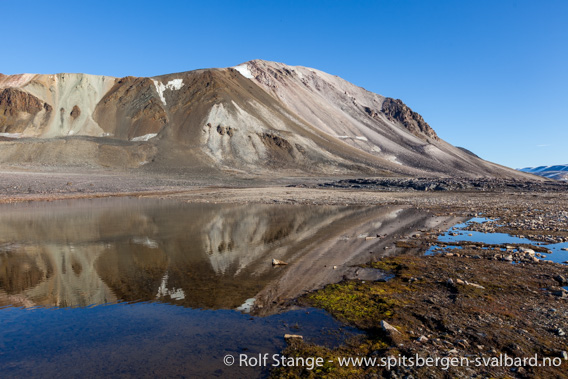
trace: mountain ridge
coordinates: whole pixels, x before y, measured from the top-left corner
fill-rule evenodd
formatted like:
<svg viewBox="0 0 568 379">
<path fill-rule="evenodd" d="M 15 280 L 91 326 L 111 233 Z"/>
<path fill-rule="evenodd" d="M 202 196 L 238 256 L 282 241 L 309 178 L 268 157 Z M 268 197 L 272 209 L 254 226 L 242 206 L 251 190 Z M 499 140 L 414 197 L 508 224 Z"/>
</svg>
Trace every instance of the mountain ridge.
<svg viewBox="0 0 568 379">
<path fill-rule="evenodd" d="M 0 164 L 88 165 L 148 170 L 193 169 L 268 175 L 288 174 L 301 175 L 441 176 L 535 178 L 475 157 L 443 141 L 418 113 L 413 111 L 401 101 L 373 93 L 337 77 L 315 69 L 259 60 L 254 60 L 229 68 L 204 69 L 145 78 L 129 76 L 122 78 L 84 74 L 20 74 L 0 77 Z"/>
<path fill-rule="evenodd" d="M 542 166 L 534 167 L 529 167 L 518 169 L 520 171 L 525 172 L 544 177 L 549 179 L 560 180 L 568 180 L 568 163 L 563 165 Z"/>
</svg>

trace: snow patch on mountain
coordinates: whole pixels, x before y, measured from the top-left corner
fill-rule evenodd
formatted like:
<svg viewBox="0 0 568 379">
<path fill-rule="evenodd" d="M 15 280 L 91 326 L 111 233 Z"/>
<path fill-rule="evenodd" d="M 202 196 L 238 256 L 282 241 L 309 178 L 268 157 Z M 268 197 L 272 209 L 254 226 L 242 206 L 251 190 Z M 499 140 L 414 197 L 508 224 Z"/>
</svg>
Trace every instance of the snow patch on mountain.
<svg viewBox="0 0 568 379">
<path fill-rule="evenodd" d="M 254 77 L 251 72 L 246 63 L 236 66 L 232 67 L 235 69 L 245 77 L 249 79 L 254 79 Z"/>
<path fill-rule="evenodd" d="M 149 134 L 148 134 L 132 138 L 131 141 L 138 142 L 143 141 L 147 141 L 157 136 L 157 133 L 151 133 Z"/>
<path fill-rule="evenodd" d="M 335 137 L 342 139 L 352 139 L 364 141 L 368 141 L 368 139 L 366 137 L 362 136 L 356 136 L 352 137 L 345 135 L 340 135 Z"/>
<path fill-rule="evenodd" d="M 0 133 L 0 137 L 11 138 L 16 139 L 21 138 L 22 134 L 23 133 Z"/>
<path fill-rule="evenodd" d="M 183 86 L 183 79 L 175 79 L 171 80 L 166 84 L 161 83 L 154 79 L 152 79 L 161 100 L 164 105 L 167 105 L 166 100 L 164 96 L 164 93 L 166 89 L 173 90 L 180 90 Z"/>
</svg>

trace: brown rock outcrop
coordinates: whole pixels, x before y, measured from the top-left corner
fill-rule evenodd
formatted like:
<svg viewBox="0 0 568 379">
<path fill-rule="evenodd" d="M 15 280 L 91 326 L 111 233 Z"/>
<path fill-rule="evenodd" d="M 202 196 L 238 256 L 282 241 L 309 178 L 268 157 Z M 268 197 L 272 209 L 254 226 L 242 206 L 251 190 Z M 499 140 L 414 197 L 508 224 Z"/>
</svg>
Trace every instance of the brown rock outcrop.
<svg viewBox="0 0 568 379">
<path fill-rule="evenodd" d="M 440 140 L 439 139 L 435 132 L 424 120 L 421 115 L 413 111 L 399 99 L 385 98 L 383 103 L 381 112 L 391 121 L 399 122 L 408 130 L 413 134 L 424 139 L 424 137 Z"/>
<path fill-rule="evenodd" d="M 75 105 L 72 110 L 70 114 L 70 115 L 74 120 L 80 116 L 81 112 L 80 108 L 76 105 Z"/>
<path fill-rule="evenodd" d="M 44 109 L 48 115 L 52 109 L 50 105 L 42 101 L 29 93 L 16 88 L 9 87 L 4 89 L 0 93 L 0 132 L 5 133 L 18 133 L 23 131 L 31 122 L 36 115 Z"/>
</svg>

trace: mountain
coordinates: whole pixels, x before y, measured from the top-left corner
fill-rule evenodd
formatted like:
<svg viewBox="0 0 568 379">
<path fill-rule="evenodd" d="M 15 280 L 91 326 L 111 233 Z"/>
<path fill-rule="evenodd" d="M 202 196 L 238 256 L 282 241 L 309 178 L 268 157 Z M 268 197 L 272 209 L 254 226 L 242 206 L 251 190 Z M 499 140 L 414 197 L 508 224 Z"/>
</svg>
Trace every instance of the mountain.
<svg viewBox="0 0 568 379">
<path fill-rule="evenodd" d="M 535 167 L 530 167 L 519 169 L 519 171 L 541 176 L 551 179 L 560 180 L 568 180 L 568 164 L 566 165 L 543 166 Z"/>
<path fill-rule="evenodd" d="M 483 160 L 464 149 L 455 147 L 442 140 L 421 116 L 399 100 L 375 94 L 335 76 L 314 69 L 255 59 L 232 68 L 198 70 L 149 78 L 137 77 L 119 78 L 81 74 L 36 75 L 32 74 L 0 75 L 0 163 L 51 166 L 86 166 L 140 169 L 144 171 L 229 172 L 240 174 L 283 175 L 352 175 L 437 177 L 441 176 L 535 178 Z"/>
</svg>

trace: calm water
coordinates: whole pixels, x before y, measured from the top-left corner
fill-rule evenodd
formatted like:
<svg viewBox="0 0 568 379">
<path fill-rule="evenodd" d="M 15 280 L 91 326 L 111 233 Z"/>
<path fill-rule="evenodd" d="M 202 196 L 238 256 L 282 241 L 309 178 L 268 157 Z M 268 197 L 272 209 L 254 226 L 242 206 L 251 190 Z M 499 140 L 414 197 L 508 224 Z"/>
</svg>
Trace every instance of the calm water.
<svg viewBox="0 0 568 379">
<path fill-rule="evenodd" d="M 368 262 L 370 257 L 385 254 L 384 246 L 392 245 L 397 235 L 416 228 L 434 226 L 432 217 L 414 209 L 395 207 L 373 207 L 183 204 L 167 201 L 131 199 L 100 199 L 0 207 L 0 368 L 2 377 L 70 377 L 99 376 L 168 377 L 263 376 L 268 372 L 261 368 L 224 367 L 222 359 L 226 354 L 278 353 L 285 345 L 284 333 L 301 334 L 308 341 L 333 346 L 355 331 L 344 327 L 321 310 L 289 308 L 289 300 L 322 285 L 360 274 L 352 265 Z M 272 267 L 272 258 L 289 262 L 288 266 Z M 377 234 L 393 236 L 388 238 L 366 239 Z"/>
<path fill-rule="evenodd" d="M 568 251 L 562 250 L 564 248 L 568 248 L 568 242 L 552 244 L 531 240 L 525 237 L 522 238 L 502 233 L 486 233 L 475 231 L 470 231 L 463 229 L 473 222 L 482 223 L 488 221 L 488 219 L 482 218 L 472 218 L 466 222 L 457 224 L 452 228 L 438 238 L 438 242 L 479 242 L 489 244 L 509 244 L 513 246 L 517 244 L 527 244 L 540 245 L 549 249 L 552 253 L 547 255 L 543 258 L 538 258 L 552 261 L 558 263 L 563 263 L 568 261 Z M 437 246 L 430 248 L 426 254 L 432 254 Z M 458 233 L 457 237 L 450 235 L 450 233 Z"/>
</svg>

